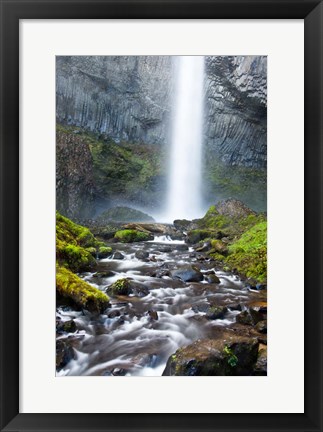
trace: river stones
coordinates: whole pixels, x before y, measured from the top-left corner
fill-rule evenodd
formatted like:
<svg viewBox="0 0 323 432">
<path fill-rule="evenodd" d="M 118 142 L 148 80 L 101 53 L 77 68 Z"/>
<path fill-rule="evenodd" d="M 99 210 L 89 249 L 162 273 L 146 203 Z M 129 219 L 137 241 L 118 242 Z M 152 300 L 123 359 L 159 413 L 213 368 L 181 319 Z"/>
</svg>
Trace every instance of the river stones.
<svg viewBox="0 0 323 432">
<path fill-rule="evenodd" d="M 63 341 L 62 339 L 58 339 L 57 341 L 56 339 L 56 367 L 57 371 L 59 371 L 67 365 L 71 360 L 76 358 L 75 353 L 73 349 L 67 342 L 68 341 Z"/>
<path fill-rule="evenodd" d="M 267 374 L 267 346 L 260 343 L 259 348 L 257 361 L 254 368 L 254 375 L 259 376 L 266 376 Z"/>
<path fill-rule="evenodd" d="M 205 276 L 206 280 L 209 284 L 220 284 L 221 281 L 220 280 L 214 273 L 210 273 L 212 274 L 209 274 Z"/>
<path fill-rule="evenodd" d="M 139 282 L 131 280 L 126 278 L 119 279 L 108 287 L 107 286 L 106 292 L 114 296 L 127 296 L 132 295 L 136 297 L 143 297 L 149 294 L 149 289 L 143 284 Z"/>
<path fill-rule="evenodd" d="M 259 321 L 256 325 L 255 327 L 258 332 L 263 334 L 267 334 L 267 320 L 262 320 L 264 321 Z"/>
<path fill-rule="evenodd" d="M 171 271 L 171 277 L 174 279 L 179 279 L 183 281 L 184 282 L 199 282 L 203 280 L 203 275 L 199 269 L 195 266 L 190 265 L 186 265 L 176 270 Z"/>
<path fill-rule="evenodd" d="M 242 311 L 238 316 L 237 314 L 236 320 L 238 323 L 248 325 L 255 325 L 260 321 L 262 321 L 264 317 L 262 313 L 252 308 L 250 308 L 247 310 Z"/>
<path fill-rule="evenodd" d="M 236 376 L 240 375 L 247 376 L 254 374 L 254 367 L 258 358 L 258 352 L 259 344 L 258 339 L 241 336 L 237 336 L 229 332 L 225 332 L 222 339 L 205 339 L 196 341 L 192 344 L 178 350 L 168 359 L 163 376 L 228 376 L 226 375 Z"/>
<path fill-rule="evenodd" d="M 208 303 L 201 303 L 192 306 L 192 310 L 196 313 L 204 313 L 206 318 L 210 320 L 221 319 L 223 319 L 225 314 L 227 311 L 227 307 L 223 306 L 216 306 L 212 305 L 212 306 Z"/>
<path fill-rule="evenodd" d="M 61 320 L 57 320 L 56 323 L 56 329 L 57 333 L 74 333 L 77 329 L 76 325 L 74 321 L 74 320 L 63 321 Z"/>
<path fill-rule="evenodd" d="M 116 251 L 113 255 L 113 259 L 119 260 L 123 260 L 125 257 L 120 251 Z"/>
<path fill-rule="evenodd" d="M 141 250 L 137 250 L 135 253 L 135 257 L 140 260 L 147 260 L 149 257 L 149 253 L 147 251 Z"/>
</svg>

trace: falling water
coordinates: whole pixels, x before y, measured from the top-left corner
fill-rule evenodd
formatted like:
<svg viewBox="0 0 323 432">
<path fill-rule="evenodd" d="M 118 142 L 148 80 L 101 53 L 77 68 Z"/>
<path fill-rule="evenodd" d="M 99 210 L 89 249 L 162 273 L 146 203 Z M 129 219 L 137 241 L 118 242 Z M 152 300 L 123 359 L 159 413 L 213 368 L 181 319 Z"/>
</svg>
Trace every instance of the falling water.
<svg viewBox="0 0 323 432">
<path fill-rule="evenodd" d="M 202 140 L 203 112 L 204 57 L 200 56 L 182 56 L 176 58 L 176 79 L 174 103 L 174 112 L 171 143 L 170 168 L 169 176 L 167 208 L 166 214 L 169 221 L 179 218 L 183 218 L 192 219 L 201 216 L 202 212 L 201 207 L 201 162 Z"/>
</svg>

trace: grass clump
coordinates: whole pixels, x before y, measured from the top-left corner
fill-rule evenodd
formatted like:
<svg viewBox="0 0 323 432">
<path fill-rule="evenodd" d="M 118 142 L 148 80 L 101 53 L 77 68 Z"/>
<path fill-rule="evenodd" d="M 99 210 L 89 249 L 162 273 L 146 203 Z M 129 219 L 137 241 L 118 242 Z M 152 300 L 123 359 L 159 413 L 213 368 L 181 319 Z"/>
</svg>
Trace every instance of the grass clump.
<svg viewBox="0 0 323 432">
<path fill-rule="evenodd" d="M 118 241 L 124 243 L 128 243 L 146 241 L 150 239 L 151 237 L 152 236 L 148 233 L 130 229 L 126 229 L 124 230 L 120 230 L 115 233 L 114 238 Z"/>
<path fill-rule="evenodd" d="M 92 312 L 97 312 L 99 313 L 105 310 L 109 302 L 109 297 L 97 288 L 93 287 L 66 268 L 56 265 L 56 286 L 57 298 L 61 301 L 65 301 L 80 309 L 86 309 Z"/>
</svg>

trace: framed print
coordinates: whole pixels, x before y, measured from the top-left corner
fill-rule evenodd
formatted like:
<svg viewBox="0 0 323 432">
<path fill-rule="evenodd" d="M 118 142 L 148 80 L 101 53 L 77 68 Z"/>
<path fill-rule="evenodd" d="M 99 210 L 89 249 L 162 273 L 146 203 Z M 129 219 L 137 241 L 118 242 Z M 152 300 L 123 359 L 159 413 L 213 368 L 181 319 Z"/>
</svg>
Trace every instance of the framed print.
<svg viewBox="0 0 323 432">
<path fill-rule="evenodd" d="M 276 1 L 238 2 L 113 2 L 65 1 L 20 2 L 1 0 L 1 314 L 1 430 L 243 430 L 321 430 L 322 381 L 321 190 L 322 98 L 322 2 Z"/>
</svg>

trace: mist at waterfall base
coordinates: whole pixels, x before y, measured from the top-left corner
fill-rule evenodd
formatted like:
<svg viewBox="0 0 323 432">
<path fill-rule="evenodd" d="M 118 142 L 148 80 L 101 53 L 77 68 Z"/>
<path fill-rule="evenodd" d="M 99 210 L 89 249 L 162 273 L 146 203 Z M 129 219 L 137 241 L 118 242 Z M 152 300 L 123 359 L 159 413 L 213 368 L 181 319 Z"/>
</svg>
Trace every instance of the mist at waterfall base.
<svg viewBox="0 0 323 432">
<path fill-rule="evenodd" d="M 175 66 L 175 87 L 171 133 L 167 189 L 165 210 L 157 219 L 166 222 L 171 222 L 175 219 L 193 219 L 202 216 L 205 210 L 202 206 L 201 178 L 202 174 L 202 152 L 204 88 L 204 56 L 181 56 L 174 58 Z"/>
</svg>

